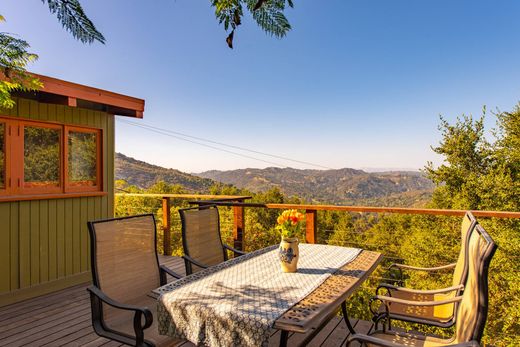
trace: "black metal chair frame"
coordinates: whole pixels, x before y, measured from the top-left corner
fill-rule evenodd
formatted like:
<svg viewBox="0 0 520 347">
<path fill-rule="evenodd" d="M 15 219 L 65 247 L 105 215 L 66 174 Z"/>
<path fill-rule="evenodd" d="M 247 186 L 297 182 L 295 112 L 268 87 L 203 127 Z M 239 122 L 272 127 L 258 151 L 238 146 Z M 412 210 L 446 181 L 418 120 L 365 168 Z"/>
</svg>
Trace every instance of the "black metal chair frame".
<svg viewBox="0 0 520 347">
<path fill-rule="evenodd" d="M 134 216 L 106 219 L 87 222 L 89 231 L 91 248 L 91 267 L 93 280 L 93 284 L 87 288 L 90 295 L 92 319 L 92 324 L 95 332 L 100 336 L 126 344 L 141 347 L 155 347 L 154 343 L 145 339 L 144 330 L 150 327 L 153 322 L 153 316 L 150 310 L 146 307 L 140 307 L 121 303 L 107 296 L 100 288 L 96 260 L 96 237 L 94 225 L 98 223 L 130 219 L 138 217 L 151 216 L 155 227 L 155 218 L 153 214 L 143 214 Z M 136 337 L 108 328 L 103 319 L 103 303 L 107 304 L 118 309 L 130 311 L 134 311 L 133 326 Z M 160 286 L 167 284 L 167 274 L 178 279 L 183 277 L 163 265 L 160 265 L 157 253 L 157 233 L 154 229 L 154 245 L 158 268 L 160 272 Z"/>
<path fill-rule="evenodd" d="M 234 253 L 235 256 L 241 256 L 247 253 L 234 248 L 222 242 L 220 230 L 220 217 L 218 211 L 217 205 L 204 205 L 190 208 L 180 209 L 179 212 L 181 220 L 182 228 L 182 242 L 184 254 L 182 257 L 185 262 L 186 271 L 186 275 L 189 275 L 193 273 L 192 265 L 195 265 L 199 267 L 204 269 L 209 267 L 209 265 L 200 262 L 192 258 L 189 253 L 189 248 L 187 244 L 187 230 L 185 216 L 185 211 L 201 210 L 212 209 L 212 208 L 216 209 L 217 213 L 217 220 L 219 240 L 222 248 L 223 256 L 224 261 L 228 260 L 227 250 L 228 250 Z"/>
</svg>

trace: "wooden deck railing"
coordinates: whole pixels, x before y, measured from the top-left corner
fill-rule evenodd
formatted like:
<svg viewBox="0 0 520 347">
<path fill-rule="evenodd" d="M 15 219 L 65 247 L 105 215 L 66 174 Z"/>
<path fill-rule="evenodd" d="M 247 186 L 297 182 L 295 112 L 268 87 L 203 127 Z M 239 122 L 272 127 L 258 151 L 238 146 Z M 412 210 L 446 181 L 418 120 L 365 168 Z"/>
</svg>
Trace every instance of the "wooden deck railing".
<svg viewBox="0 0 520 347">
<path fill-rule="evenodd" d="M 234 230 L 240 230 L 240 233 L 234 233 L 234 242 L 235 248 L 242 250 L 243 237 L 245 226 L 243 223 L 236 225 L 238 220 L 238 222 L 243 221 L 244 208 L 248 207 L 253 208 L 282 209 L 297 209 L 306 211 L 306 243 L 316 243 L 317 239 L 317 211 L 339 211 L 365 213 L 389 213 L 430 215 L 453 216 L 463 216 L 467 210 L 432 209 L 418 208 L 384 207 L 356 206 L 318 205 L 300 204 L 287 204 L 265 203 L 266 204 L 223 201 L 201 200 L 203 201 L 191 201 L 190 204 L 205 205 L 211 204 L 219 206 L 232 206 L 235 212 L 235 221 Z M 513 218 L 520 218 L 520 212 L 498 211 L 486 211 L 472 210 L 473 216 L 478 217 Z"/>
<path fill-rule="evenodd" d="M 213 205 L 231 207 L 234 213 L 233 224 L 233 232 L 234 246 L 236 249 L 243 250 L 243 242 L 245 230 L 245 208 L 288 209 L 306 210 L 306 233 L 305 237 L 307 243 L 317 243 L 317 211 L 338 211 L 364 213 L 391 213 L 448 216 L 463 216 L 467 210 L 434 209 L 418 208 L 386 207 L 358 206 L 317 205 L 309 204 L 289 204 L 267 203 L 251 203 L 243 201 L 252 198 L 248 196 L 212 195 L 180 194 L 115 194 L 118 196 L 126 196 L 153 197 L 162 199 L 163 205 L 163 216 L 165 216 L 163 221 L 164 253 L 171 254 L 170 220 L 170 199 L 199 199 L 188 202 L 193 205 Z M 500 211 L 490 211 L 472 210 L 473 216 L 478 217 L 511 218 L 520 218 L 520 212 Z"/>
<path fill-rule="evenodd" d="M 166 255 L 172 255 L 171 238 L 171 217 L 170 213 L 171 203 L 171 199 L 204 199 L 213 203 L 221 202 L 242 203 L 246 200 L 252 198 L 249 196 L 219 195 L 188 194 L 149 194 L 127 193 L 119 193 L 115 196 L 128 197 L 138 197 L 157 198 L 162 200 L 162 204 L 163 218 L 162 222 L 163 234 L 163 253 Z M 243 213 L 240 221 L 236 220 L 239 214 L 235 213 L 235 221 L 234 225 L 243 225 Z M 242 239 L 243 235 L 243 229 L 240 230 L 233 233 Z M 190 201 L 193 203 L 197 201 Z"/>
</svg>

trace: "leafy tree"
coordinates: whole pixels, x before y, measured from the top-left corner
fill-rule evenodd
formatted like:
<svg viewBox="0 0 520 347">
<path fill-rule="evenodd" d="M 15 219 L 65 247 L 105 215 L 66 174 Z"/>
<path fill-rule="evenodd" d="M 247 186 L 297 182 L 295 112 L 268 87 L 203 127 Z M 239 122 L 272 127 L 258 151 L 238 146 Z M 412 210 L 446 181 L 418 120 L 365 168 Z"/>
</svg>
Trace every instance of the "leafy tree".
<svg viewBox="0 0 520 347">
<path fill-rule="evenodd" d="M 435 169 L 430 162 L 426 168 L 427 173 L 437 185 L 433 195 L 431 207 L 469 209 L 519 211 L 520 206 L 520 109 L 517 105 L 512 112 L 500 112 L 496 114 L 497 120 L 496 128 L 492 132 L 495 138 L 491 144 L 484 137 L 484 128 L 482 119 L 474 121 L 469 117 L 459 118 L 453 126 L 442 119 L 440 128 L 443 136 L 440 146 L 434 149 L 438 153 L 444 155 L 445 163 Z M 486 331 L 485 342 L 503 346 L 508 345 L 514 346 L 520 339 L 520 273 L 518 269 L 520 265 L 520 224 L 519 220 L 497 219 L 482 219 L 478 221 L 486 228 L 499 246 L 490 268 L 490 313 Z M 436 238 L 438 247 L 431 247 L 430 256 L 440 259 L 448 252 L 453 254 L 455 250 L 450 251 L 449 232 L 441 229 L 436 224 L 437 232 L 422 236 L 418 233 L 412 233 L 414 245 L 425 244 L 425 237 Z M 421 257 L 415 256 L 417 260 Z"/>
<path fill-rule="evenodd" d="M 245 9 L 251 13 L 253 18 L 260 27 L 267 33 L 279 38 L 284 37 L 291 28 L 289 23 L 283 12 L 287 6 L 294 7 L 292 0 L 212 0 L 212 5 L 215 9 L 215 14 L 220 24 L 223 24 L 226 31 L 231 30 L 226 40 L 229 47 L 233 49 L 233 40 L 235 31 L 239 25 L 241 25 Z"/>
<path fill-rule="evenodd" d="M 33 90 L 41 87 L 41 83 L 36 79 L 26 72 L 27 65 L 38 58 L 36 54 L 28 52 L 29 44 L 23 40 L 12 36 L 4 32 L 0 32 L 0 76 L 5 78 L 0 78 L 0 108 L 13 108 L 14 102 L 10 97 L 10 93 L 15 90 Z M 5 22 L 4 17 L 0 15 L 0 22 Z"/>
<path fill-rule="evenodd" d="M 37 55 L 28 51 L 30 47 L 28 43 L 22 39 L 14 37 L 10 34 L 4 32 L 0 32 L 0 75 L 2 75 L 0 81 L 0 107 L 5 108 L 13 108 L 14 102 L 10 96 L 11 92 L 15 90 L 37 90 L 43 86 L 37 79 L 27 72 L 27 68 L 28 64 L 38 59 Z M 73 37 L 84 43 L 93 43 L 94 41 L 105 42 L 105 38 L 96 28 L 84 12 L 78 0 L 42 0 L 42 2 L 47 4 L 51 13 L 56 15 L 63 27 L 73 35 Z M 0 22 L 5 21 L 4 17 L 0 15 Z"/>
</svg>

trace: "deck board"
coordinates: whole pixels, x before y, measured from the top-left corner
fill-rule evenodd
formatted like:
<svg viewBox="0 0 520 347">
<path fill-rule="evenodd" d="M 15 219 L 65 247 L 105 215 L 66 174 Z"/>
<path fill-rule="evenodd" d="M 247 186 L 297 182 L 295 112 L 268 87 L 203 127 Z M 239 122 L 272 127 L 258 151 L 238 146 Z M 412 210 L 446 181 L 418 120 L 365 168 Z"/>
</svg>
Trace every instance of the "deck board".
<svg viewBox="0 0 520 347">
<path fill-rule="evenodd" d="M 83 284 L 0 308 L 0 346 L 55 346 L 116 347 L 123 346 L 119 343 L 97 336 L 91 327 L 90 302 L 86 288 L 89 284 Z M 348 333 L 345 322 L 339 317 L 334 317 L 314 338 L 308 345 L 313 347 L 324 346 L 339 346 L 345 343 Z M 181 258 L 160 256 L 159 261 L 177 273 L 184 275 L 184 263 Z M 297 346 L 305 339 L 305 334 L 293 333 L 289 335 L 288 346 Z M 351 319 L 352 324 L 362 332 L 366 332 L 372 327 L 372 323 Z M 276 330 L 271 337 L 269 346 L 279 346 L 280 333 Z M 185 343 L 181 347 L 194 347 L 192 343 Z"/>
</svg>

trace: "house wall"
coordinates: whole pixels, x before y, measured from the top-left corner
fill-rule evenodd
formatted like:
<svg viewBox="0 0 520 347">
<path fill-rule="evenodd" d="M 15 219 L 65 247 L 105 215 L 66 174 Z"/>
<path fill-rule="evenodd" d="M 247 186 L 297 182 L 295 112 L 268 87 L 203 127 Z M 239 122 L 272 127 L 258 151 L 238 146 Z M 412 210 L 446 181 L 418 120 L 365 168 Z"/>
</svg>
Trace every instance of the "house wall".
<svg viewBox="0 0 520 347">
<path fill-rule="evenodd" d="M 103 112 L 58 105 L 42 103 L 25 99 L 17 99 L 15 108 L 8 110 L 0 110 L 0 115 L 55 122 L 62 124 L 79 125 L 102 129 L 103 147 L 103 191 L 108 193 L 102 196 L 48 199 L 22 201 L 0 202 L 0 306 L 43 294 L 90 280 L 89 238 L 86 222 L 90 220 L 112 217 L 114 208 L 114 116 Z"/>
</svg>

